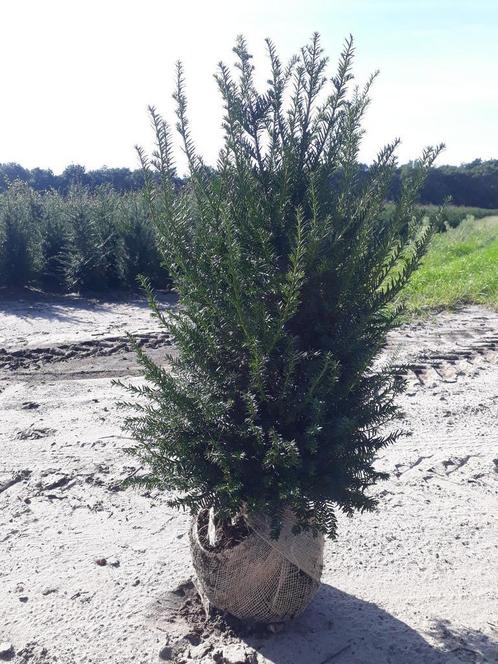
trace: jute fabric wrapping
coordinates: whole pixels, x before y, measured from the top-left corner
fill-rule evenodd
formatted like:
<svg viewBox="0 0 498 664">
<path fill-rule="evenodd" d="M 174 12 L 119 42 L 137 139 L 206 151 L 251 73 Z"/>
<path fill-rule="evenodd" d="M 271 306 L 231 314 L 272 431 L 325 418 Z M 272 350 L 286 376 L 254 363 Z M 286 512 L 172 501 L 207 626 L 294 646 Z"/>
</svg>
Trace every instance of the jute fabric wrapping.
<svg viewBox="0 0 498 664">
<path fill-rule="evenodd" d="M 295 535 L 291 532 L 295 521 L 289 510 L 284 517 L 282 530 L 278 539 L 272 539 L 268 520 L 258 515 L 247 516 L 250 533 L 243 541 L 232 548 L 219 551 L 209 551 L 203 546 L 199 537 L 199 517 L 193 517 L 190 532 L 190 539 L 194 567 L 197 575 L 199 590 L 212 605 L 243 620 L 267 623 L 283 622 L 296 616 L 304 610 L 318 589 L 323 565 L 323 536 L 314 537 L 309 531 Z"/>
</svg>

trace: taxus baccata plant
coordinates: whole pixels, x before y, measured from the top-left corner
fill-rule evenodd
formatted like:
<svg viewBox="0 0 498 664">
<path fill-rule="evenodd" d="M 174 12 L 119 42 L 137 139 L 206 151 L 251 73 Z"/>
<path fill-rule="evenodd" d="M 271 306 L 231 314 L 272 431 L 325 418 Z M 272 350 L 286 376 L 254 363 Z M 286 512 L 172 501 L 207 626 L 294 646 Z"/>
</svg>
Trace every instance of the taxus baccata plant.
<svg viewBox="0 0 498 664">
<path fill-rule="evenodd" d="M 172 368 L 163 368 L 139 352 L 148 383 L 130 388 L 139 398 L 131 403 L 138 411 L 126 420 L 137 443 L 129 450 L 142 460 L 147 470 L 137 481 L 148 486 L 175 491 L 170 504 L 191 509 L 214 508 L 220 523 L 244 511 L 270 515 L 276 533 L 286 507 L 296 515 L 297 527 L 336 536 L 336 510 L 349 514 L 374 508 L 371 486 L 387 476 L 372 465 L 379 450 L 396 441 L 399 432 L 382 429 L 396 414 L 395 398 L 404 385 L 395 366 L 374 371 L 373 365 L 400 313 L 393 303 L 427 249 L 434 224 L 416 209 L 417 194 L 442 146 L 426 148 L 402 184 L 398 201 L 386 212 L 384 202 L 396 164 L 397 139 L 382 148 L 365 178 L 358 161 L 364 115 L 375 74 L 360 88 L 352 82 L 353 40 L 347 39 L 335 74 L 330 75 L 318 34 L 284 67 L 271 40 L 266 42 L 271 72 L 266 90 L 256 90 L 252 58 L 242 37 L 237 40 L 235 71 L 220 63 L 215 77 L 224 103 L 224 141 L 214 173 L 208 170 L 196 150 L 189 125 L 184 75 L 181 63 L 177 68 L 177 125 L 190 171 L 190 185 L 174 195 L 175 168 L 170 128 L 154 109 L 150 109 L 158 147 L 150 158 L 139 148 L 150 211 L 160 238 L 160 249 L 179 293 L 180 307 L 165 316 L 151 297 L 154 312 L 173 339 L 179 354 L 168 358 Z"/>
<path fill-rule="evenodd" d="M 40 197 L 23 182 L 15 181 L 10 186 L 7 192 L 0 197 L 0 286 L 15 287 L 24 287 L 32 280 L 39 270 L 42 263 L 40 222 L 41 216 Z"/>
<path fill-rule="evenodd" d="M 124 240 L 127 258 L 126 267 L 126 283 L 130 286 L 137 286 L 137 280 L 140 275 L 146 275 L 150 283 L 164 289 L 169 289 L 171 285 L 168 273 L 161 264 L 162 259 L 158 248 L 157 231 L 154 225 L 150 223 L 148 216 L 148 207 L 143 195 L 134 192 L 123 194 L 120 198 L 118 212 L 120 220 L 120 233 Z"/>
<path fill-rule="evenodd" d="M 67 193 L 66 208 L 68 219 L 68 250 L 65 260 L 65 274 L 66 282 L 71 290 L 104 290 L 111 286 L 115 287 L 123 280 L 125 259 L 124 244 L 113 228 L 115 197 L 108 191 L 103 189 L 94 194 L 90 194 L 82 187 L 75 186 Z"/>
<path fill-rule="evenodd" d="M 110 289 L 137 288 L 137 276 L 144 273 L 153 285 L 167 290 L 170 285 L 169 276 L 162 266 L 157 244 L 156 229 L 149 221 L 146 203 L 141 192 L 120 193 L 108 187 L 97 188 L 93 191 L 81 186 L 72 186 L 65 195 L 52 191 L 38 192 L 24 182 L 14 180 L 0 196 L 0 288 L 39 287 L 52 291 L 94 290 L 102 292 Z"/>
</svg>

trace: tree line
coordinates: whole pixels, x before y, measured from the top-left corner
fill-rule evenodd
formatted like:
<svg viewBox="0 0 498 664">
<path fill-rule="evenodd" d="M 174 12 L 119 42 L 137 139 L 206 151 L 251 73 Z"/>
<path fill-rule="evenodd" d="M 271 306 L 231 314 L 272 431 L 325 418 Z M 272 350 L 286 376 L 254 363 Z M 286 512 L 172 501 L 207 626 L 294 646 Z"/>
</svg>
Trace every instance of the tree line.
<svg viewBox="0 0 498 664">
<path fill-rule="evenodd" d="M 498 208 L 498 159 L 485 161 L 477 159 L 469 163 L 458 166 L 447 165 L 431 168 L 420 195 L 420 202 L 424 204 L 440 205 L 449 197 L 454 205 L 487 208 Z M 18 181 L 26 183 L 36 192 L 56 191 L 61 194 L 67 194 L 72 186 L 85 187 L 92 193 L 105 184 L 120 193 L 141 191 L 144 184 L 143 173 L 141 169 L 132 170 L 128 168 L 104 168 L 87 171 L 82 165 L 70 165 L 58 176 L 49 169 L 34 168 L 27 169 L 16 163 L 0 163 L 0 192 L 5 192 L 11 182 Z M 414 166 L 409 163 L 395 169 L 388 191 L 388 200 L 395 200 L 399 191 L 403 174 Z M 362 164 L 360 171 L 367 178 L 369 167 Z M 181 178 L 176 178 L 177 185 L 181 185 Z"/>
</svg>

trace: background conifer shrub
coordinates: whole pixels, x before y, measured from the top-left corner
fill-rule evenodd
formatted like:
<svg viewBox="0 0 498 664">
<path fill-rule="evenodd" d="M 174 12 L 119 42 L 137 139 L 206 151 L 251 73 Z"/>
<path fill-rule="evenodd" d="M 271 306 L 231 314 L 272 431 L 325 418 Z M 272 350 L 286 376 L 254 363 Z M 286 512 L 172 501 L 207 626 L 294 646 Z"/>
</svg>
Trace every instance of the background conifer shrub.
<svg viewBox="0 0 498 664">
<path fill-rule="evenodd" d="M 336 535 L 336 508 L 348 514 L 375 507 L 369 488 L 385 476 L 372 465 L 378 450 L 398 439 L 398 431 L 384 432 L 383 426 L 397 413 L 394 399 L 403 386 L 396 367 L 375 371 L 372 366 L 400 312 L 391 305 L 425 253 L 435 223 L 416 208 L 417 195 L 441 146 L 426 149 L 402 182 L 399 198 L 386 216 L 383 202 L 396 164 L 397 139 L 381 149 L 366 179 L 358 160 L 363 120 L 375 74 L 361 87 L 353 86 L 353 40 L 347 39 L 335 73 L 331 75 L 317 33 L 288 65 L 283 65 L 271 40 L 266 42 L 271 72 L 267 88 L 261 93 L 255 88 L 252 60 L 243 37 L 237 40 L 235 71 L 221 63 L 215 76 L 224 104 L 224 140 L 215 174 L 207 172 L 191 138 L 182 65 L 177 66 L 177 126 L 190 169 L 190 186 L 174 196 L 175 171 L 169 125 L 151 108 L 157 148 L 150 159 L 140 150 L 152 220 L 158 229 L 161 252 L 179 293 L 181 308 L 164 316 L 151 299 L 156 315 L 175 340 L 180 356 L 169 358 L 171 369 L 161 368 L 140 352 L 147 384 L 128 388 L 139 398 L 127 403 L 138 411 L 127 418 L 127 425 L 137 443 L 129 450 L 143 461 L 148 470 L 136 481 L 174 491 L 170 504 L 195 510 L 212 505 L 222 520 L 238 513 L 242 506 L 271 515 L 276 529 L 285 506 L 293 508 L 300 526 Z"/>
<path fill-rule="evenodd" d="M 22 287 L 28 284 L 38 272 L 42 264 L 40 220 L 42 213 L 38 195 L 22 182 L 16 181 L 10 187 L 8 191 L 0 200 L 0 284 L 9 287 Z"/>
<path fill-rule="evenodd" d="M 150 222 L 147 205 L 143 195 L 126 194 L 120 197 L 119 210 L 120 226 L 125 245 L 127 259 L 126 274 L 126 282 L 129 287 L 136 287 L 138 277 L 142 275 L 147 277 L 152 285 L 166 289 L 171 287 L 171 281 L 167 272 L 162 264 L 162 260 L 158 246 L 159 242 L 155 225 Z"/>
<path fill-rule="evenodd" d="M 108 237 L 104 230 L 108 230 L 109 225 L 106 219 L 100 220 L 99 213 L 103 211 L 99 200 L 93 195 L 87 195 L 84 189 L 78 186 L 73 186 L 67 195 L 68 235 L 68 251 L 64 259 L 65 267 L 65 279 L 69 290 L 102 290 L 108 286 L 106 247 Z"/>
<path fill-rule="evenodd" d="M 41 244 L 42 254 L 42 264 L 39 272 L 34 280 L 43 288 L 49 291 L 64 291 L 66 287 L 66 282 L 64 265 L 69 249 L 69 227 L 63 197 L 55 192 L 47 192 L 41 198 L 43 210 L 40 229 L 42 240 Z"/>
<path fill-rule="evenodd" d="M 14 181 L 0 197 L 0 288 L 38 287 L 48 291 L 65 292 L 84 291 L 101 291 L 138 288 L 137 277 L 141 274 L 147 276 L 153 285 L 163 289 L 169 289 L 171 281 L 161 262 L 156 229 L 148 220 L 147 205 L 142 192 L 119 193 L 107 186 L 91 190 L 82 186 L 74 186 L 64 195 L 52 190 L 40 193 L 21 181 Z"/>
</svg>

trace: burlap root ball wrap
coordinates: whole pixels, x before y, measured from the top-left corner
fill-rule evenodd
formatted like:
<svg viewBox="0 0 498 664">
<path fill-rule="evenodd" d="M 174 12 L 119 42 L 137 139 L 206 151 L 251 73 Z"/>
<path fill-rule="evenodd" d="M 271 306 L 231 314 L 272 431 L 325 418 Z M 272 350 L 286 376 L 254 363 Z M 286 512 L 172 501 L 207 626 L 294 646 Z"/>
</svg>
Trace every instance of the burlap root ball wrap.
<svg viewBox="0 0 498 664">
<path fill-rule="evenodd" d="M 322 569 L 324 539 L 322 535 L 314 537 L 309 531 L 294 535 L 291 530 L 295 522 L 291 513 L 286 513 L 279 539 L 272 539 L 268 522 L 263 517 L 251 516 L 247 519 L 251 532 L 244 540 L 232 548 L 219 551 L 209 551 L 203 546 L 199 537 L 199 515 L 192 520 L 190 531 L 190 540 L 194 567 L 196 572 L 199 589 L 214 607 L 227 612 L 242 620 L 266 623 L 281 622 L 295 617 L 305 609 L 319 588 Z"/>
</svg>

